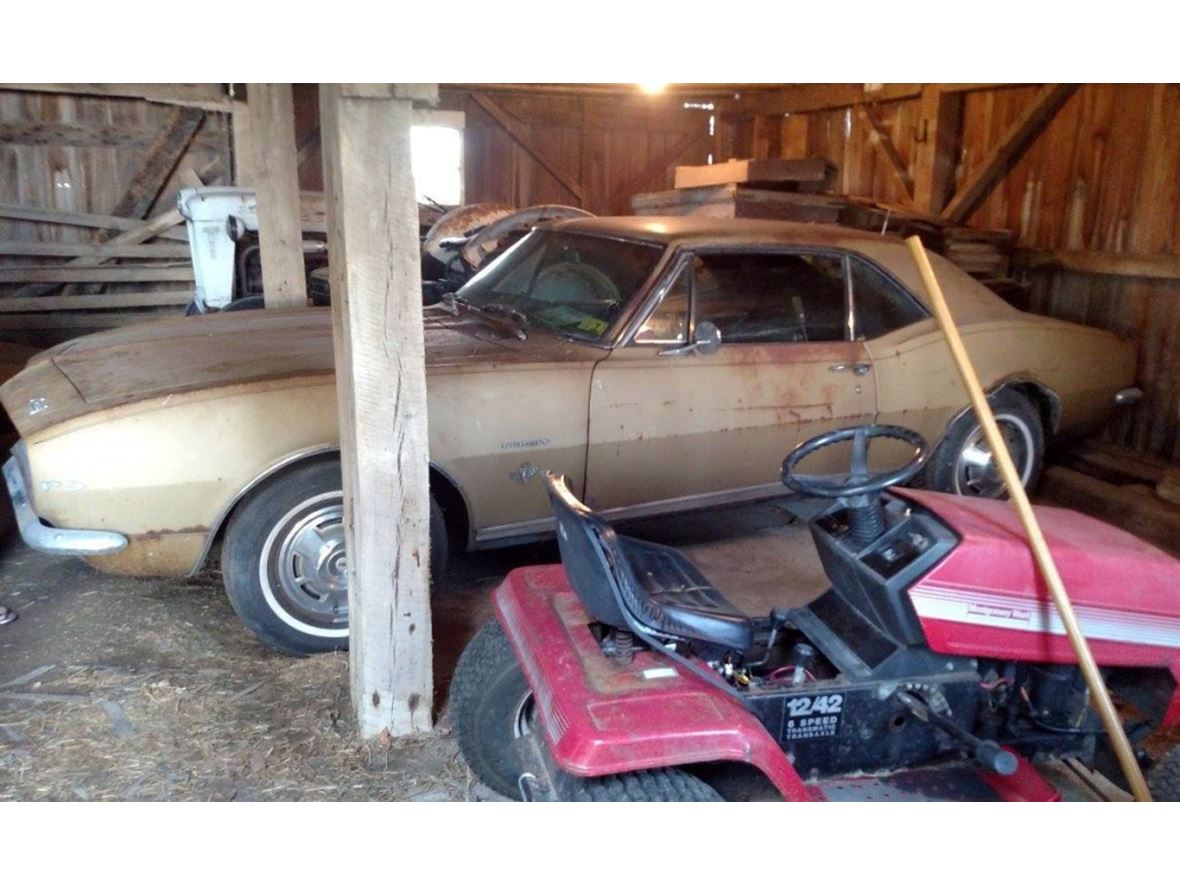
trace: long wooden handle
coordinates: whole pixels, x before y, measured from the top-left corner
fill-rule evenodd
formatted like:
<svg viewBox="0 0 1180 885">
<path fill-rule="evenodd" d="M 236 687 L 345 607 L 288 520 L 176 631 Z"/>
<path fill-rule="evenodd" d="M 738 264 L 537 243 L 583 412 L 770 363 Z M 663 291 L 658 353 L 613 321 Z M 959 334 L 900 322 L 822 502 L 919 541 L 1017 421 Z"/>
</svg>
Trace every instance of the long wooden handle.
<svg viewBox="0 0 1180 885">
<path fill-rule="evenodd" d="M 962 341 L 921 241 L 916 235 L 906 241 L 916 263 L 961 378 L 1005 484 L 1028 538 L 1036 561 L 1063 623 L 1089 689 L 1092 703 L 1099 714 L 1133 794 L 1138 801 L 1152 801 L 1148 788 L 1090 649 L 1077 621 L 1072 605 L 1019 475 L 999 429 L 989 403 Z"/>
</svg>

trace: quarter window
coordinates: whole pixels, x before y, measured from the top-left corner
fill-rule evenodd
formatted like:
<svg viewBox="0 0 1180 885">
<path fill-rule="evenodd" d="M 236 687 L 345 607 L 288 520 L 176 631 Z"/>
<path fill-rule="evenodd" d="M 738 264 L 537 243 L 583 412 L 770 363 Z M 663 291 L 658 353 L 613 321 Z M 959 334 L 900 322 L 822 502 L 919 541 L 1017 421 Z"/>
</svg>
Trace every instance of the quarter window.
<svg viewBox="0 0 1180 885">
<path fill-rule="evenodd" d="M 872 339 L 926 318 L 927 314 L 917 302 L 902 287 L 871 264 L 855 258 L 851 260 L 852 302 L 855 313 L 855 330 L 858 338 Z"/>
</svg>

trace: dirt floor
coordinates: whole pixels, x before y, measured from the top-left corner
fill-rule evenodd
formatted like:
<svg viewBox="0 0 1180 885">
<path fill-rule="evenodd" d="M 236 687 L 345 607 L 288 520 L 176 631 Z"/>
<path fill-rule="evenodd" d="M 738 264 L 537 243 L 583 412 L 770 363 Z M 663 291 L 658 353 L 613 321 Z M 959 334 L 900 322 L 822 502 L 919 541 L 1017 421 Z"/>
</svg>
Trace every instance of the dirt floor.
<svg viewBox="0 0 1180 885">
<path fill-rule="evenodd" d="M 436 592 L 434 619 L 437 726 L 434 734 L 414 739 L 359 741 L 351 708 L 345 653 L 295 660 L 265 649 L 237 619 L 222 591 L 220 575 L 213 571 L 188 580 L 129 579 L 99 575 L 80 561 L 36 554 L 10 532 L 0 551 L 0 603 L 18 611 L 20 620 L 0 628 L 0 800 L 209 799 L 488 800 L 499 798 L 472 779 L 451 736 L 445 701 L 451 673 L 466 642 L 491 615 L 489 593 L 510 568 L 558 559 L 552 543 L 458 557 Z M 755 613 L 803 603 L 827 587 L 805 527 L 776 503 L 768 502 L 630 524 L 627 532 L 683 548 L 737 604 Z"/>
</svg>

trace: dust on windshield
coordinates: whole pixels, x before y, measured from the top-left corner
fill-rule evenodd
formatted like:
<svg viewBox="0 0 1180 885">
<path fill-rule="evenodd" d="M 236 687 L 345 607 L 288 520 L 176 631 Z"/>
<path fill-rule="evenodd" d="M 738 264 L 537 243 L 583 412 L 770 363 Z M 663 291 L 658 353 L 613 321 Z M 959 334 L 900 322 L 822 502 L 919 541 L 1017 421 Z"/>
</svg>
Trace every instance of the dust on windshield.
<svg viewBox="0 0 1180 885">
<path fill-rule="evenodd" d="M 456 293 L 456 299 L 480 311 L 496 315 L 525 326 L 540 326 L 587 341 L 600 342 L 657 263 L 663 251 L 661 246 L 589 235 L 535 230 Z"/>
</svg>

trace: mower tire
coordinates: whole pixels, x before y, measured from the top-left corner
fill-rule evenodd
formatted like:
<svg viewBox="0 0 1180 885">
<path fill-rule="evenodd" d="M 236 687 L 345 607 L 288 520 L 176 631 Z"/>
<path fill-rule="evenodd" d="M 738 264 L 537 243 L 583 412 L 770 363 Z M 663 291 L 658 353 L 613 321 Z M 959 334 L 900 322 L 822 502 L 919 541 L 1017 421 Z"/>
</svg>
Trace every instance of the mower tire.
<svg viewBox="0 0 1180 885">
<path fill-rule="evenodd" d="M 674 768 L 659 769 L 633 772 L 577 781 L 573 788 L 572 800 L 584 802 L 719 802 L 723 800 L 718 792 L 698 778 L 680 769 Z"/>
<path fill-rule="evenodd" d="M 463 651 L 455 670 L 450 692 L 451 715 L 456 739 L 464 759 L 478 779 L 501 795 L 513 799 L 521 799 L 518 781 L 523 772 L 522 762 L 513 743 L 527 731 L 532 700 L 532 691 L 517 661 L 515 654 L 498 621 L 493 619 L 480 630 Z"/>
<path fill-rule="evenodd" d="M 1172 748 L 1150 767 L 1146 778 L 1149 790 L 1154 800 L 1159 801 L 1180 802 L 1180 745 Z"/>
</svg>

